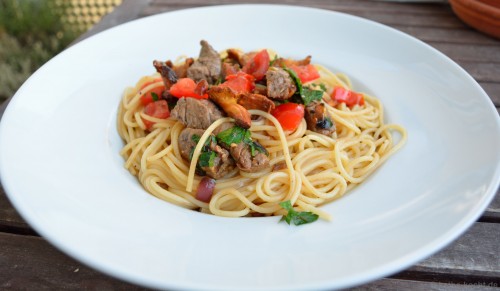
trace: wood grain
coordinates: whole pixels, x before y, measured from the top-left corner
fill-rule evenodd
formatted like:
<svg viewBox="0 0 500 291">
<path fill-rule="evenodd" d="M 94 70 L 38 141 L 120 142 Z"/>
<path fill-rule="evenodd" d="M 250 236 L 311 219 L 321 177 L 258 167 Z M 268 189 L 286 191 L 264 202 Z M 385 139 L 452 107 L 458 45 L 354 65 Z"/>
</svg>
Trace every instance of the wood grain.
<svg viewBox="0 0 500 291">
<path fill-rule="evenodd" d="M 56 290 L 69 289 L 116 290 L 142 290 L 144 289 L 115 279 L 98 272 L 70 258 L 54 248 L 41 238 L 28 236 L 0 233 L 0 289 L 27 290 Z"/>
</svg>

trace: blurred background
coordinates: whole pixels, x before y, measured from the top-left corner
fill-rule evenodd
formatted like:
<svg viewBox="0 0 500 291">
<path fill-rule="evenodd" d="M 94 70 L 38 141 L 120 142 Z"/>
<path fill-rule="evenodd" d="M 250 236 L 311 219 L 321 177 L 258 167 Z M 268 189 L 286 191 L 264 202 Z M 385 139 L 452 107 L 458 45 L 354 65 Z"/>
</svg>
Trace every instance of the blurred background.
<svg viewBox="0 0 500 291">
<path fill-rule="evenodd" d="M 105 15 L 113 10 L 123 0 L 0 0 L 0 103 L 12 96 L 27 78 L 43 64 L 64 49 L 80 35 L 89 29 Z"/>
</svg>

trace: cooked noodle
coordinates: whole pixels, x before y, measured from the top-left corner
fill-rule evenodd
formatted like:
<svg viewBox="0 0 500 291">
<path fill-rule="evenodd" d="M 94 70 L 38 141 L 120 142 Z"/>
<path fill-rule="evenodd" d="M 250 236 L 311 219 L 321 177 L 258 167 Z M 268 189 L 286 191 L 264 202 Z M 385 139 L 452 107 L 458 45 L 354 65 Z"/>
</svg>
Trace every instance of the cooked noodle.
<svg viewBox="0 0 500 291">
<path fill-rule="evenodd" d="M 173 119 L 158 119 L 144 114 L 140 98 L 143 93 L 163 84 L 160 76 L 156 74 L 141 78 L 135 87 L 126 89 L 119 107 L 118 120 L 118 132 L 126 144 L 120 153 L 125 159 L 125 167 L 136 176 L 147 191 L 159 198 L 183 207 L 221 216 L 236 217 L 255 215 L 282 215 L 287 213 L 278 203 L 289 200 L 297 210 L 310 211 L 327 220 L 331 219 L 330 215 L 318 207 L 341 197 L 350 189 L 364 180 L 405 143 L 407 134 L 404 128 L 395 124 L 385 124 L 382 103 L 376 98 L 363 93 L 366 105 L 350 108 L 341 103 L 336 108 L 326 104 L 327 109 L 333 118 L 337 127 L 336 136 L 330 137 L 307 130 L 305 119 L 294 132 L 284 132 L 279 123 L 272 115 L 262 111 L 250 110 L 251 115 L 261 117 L 252 122 L 251 130 L 253 140 L 257 141 L 267 149 L 271 166 L 261 172 L 251 173 L 241 171 L 237 168 L 223 178 L 217 180 L 214 194 L 208 204 L 195 198 L 196 190 L 201 178 L 195 174 L 195 166 L 203 144 L 213 130 L 222 124 L 235 122 L 230 118 L 224 118 L 215 122 L 205 131 L 194 151 L 192 161 L 188 162 L 181 157 L 178 141 L 180 133 L 185 126 L 180 122 Z M 345 75 L 333 73 L 321 66 L 315 65 L 321 77 L 310 84 L 325 84 L 330 91 L 335 86 L 351 87 L 351 83 Z M 147 131 L 143 119 L 156 122 L 150 131 Z M 153 82 L 140 92 L 139 88 L 149 82 Z M 272 171 L 275 165 L 281 165 L 280 170 Z M 324 94 L 324 99 L 329 100 L 328 94 Z"/>
</svg>

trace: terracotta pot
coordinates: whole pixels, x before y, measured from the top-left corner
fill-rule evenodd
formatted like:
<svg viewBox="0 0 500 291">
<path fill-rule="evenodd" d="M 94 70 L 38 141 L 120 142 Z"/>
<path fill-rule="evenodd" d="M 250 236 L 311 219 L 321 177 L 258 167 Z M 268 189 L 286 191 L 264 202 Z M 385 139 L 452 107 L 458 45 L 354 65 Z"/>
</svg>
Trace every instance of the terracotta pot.
<svg viewBox="0 0 500 291">
<path fill-rule="evenodd" d="M 459 18 L 469 25 L 489 35 L 500 39 L 500 0 L 449 0 L 453 10 Z"/>
</svg>

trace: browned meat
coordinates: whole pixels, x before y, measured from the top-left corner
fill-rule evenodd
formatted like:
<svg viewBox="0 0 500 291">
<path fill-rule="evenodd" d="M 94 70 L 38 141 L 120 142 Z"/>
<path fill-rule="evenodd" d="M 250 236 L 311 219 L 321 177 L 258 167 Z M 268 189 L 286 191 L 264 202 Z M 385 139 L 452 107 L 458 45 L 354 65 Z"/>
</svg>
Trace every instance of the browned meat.
<svg viewBox="0 0 500 291">
<path fill-rule="evenodd" d="M 297 89 L 293 81 L 288 72 L 283 69 L 275 67 L 270 67 L 266 74 L 267 84 L 267 97 L 275 99 L 284 100 L 290 98 L 294 94 Z"/>
<path fill-rule="evenodd" d="M 191 156 L 192 152 L 198 143 L 193 138 L 193 136 L 198 136 L 198 138 L 201 137 L 205 130 L 201 129 L 185 128 L 185 130 L 184 128 L 179 136 L 178 143 L 179 148 L 182 158 L 183 158 L 189 161 L 191 160 Z"/>
<path fill-rule="evenodd" d="M 311 56 L 307 56 L 307 57 L 301 60 L 297 60 L 281 58 L 276 59 L 273 63 L 272 66 L 277 67 L 289 67 L 293 65 L 301 66 L 302 65 L 306 65 L 310 64 L 311 58 Z"/>
<path fill-rule="evenodd" d="M 232 63 L 228 62 L 223 62 L 222 65 L 222 71 L 221 80 L 225 80 L 226 77 L 230 75 L 235 74 L 240 70 L 240 66 L 237 64 Z"/>
<path fill-rule="evenodd" d="M 187 77 L 191 78 L 197 82 L 203 79 L 207 81 L 210 84 L 215 84 L 219 78 L 221 74 L 221 60 L 218 52 L 214 50 L 208 42 L 203 39 L 200 43 L 202 47 L 200 53 L 199 57 L 187 70 Z"/>
<path fill-rule="evenodd" d="M 256 172 L 264 169 L 269 166 L 269 160 L 265 153 L 257 152 L 252 158 L 250 146 L 244 142 L 237 144 L 232 144 L 229 149 L 232 156 L 236 162 L 236 164 L 240 170 L 247 172 Z"/>
<path fill-rule="evenodd" d="M 171 112 L 171 116 L 176 119 L 180 121 L 188 127 L 192 128 L 201 129 L 206 129 L 214 122 L 219 119 L 223 117 L 223 113 L 217 108 L 217 106 L 207 99 L 203 99 L 187 98 L 184 97 L 179 99 L 175 107 Z"/>
<path fill-rule="evenodd" d="M 194 63 L 194 59 L 192 58 L 187 58 L 183 64 L 179 65 L 174 65 L 169 59 L 166 63 L 167 66 L 173 69 L 173 70 L 176 74 L 178 78 L 186 78 L 187 76 L 187 69 Z"/>
<path fill-rule="evenodd" d="M 266 112 L 269 113 L 275 108 L 275 103 L 265 96 L 260 94 L 244 93 L 238 95 L 237 103 L 242 106 L 246 109 L 248 110 L 253 109 L 261 110 Z"/>
<path fill-rule="evenodd" d="M 285 161 L 282 161 L 277 163 L 273 166 L 272 171 L 273 172 L 280 171 L 280 170 L 288 168 L 287 167 L 287 165 Z"/>
<path fill-rule="evenodd" d="M 195 93 L 201 96 L 207 93 L 209 88 L 209 85 L 207 81 L 205 80 L 200 80 L 202 81 L 198 82 L 194 90 Z"/>
<path fill-rule="evenodd" d="M 206 165 L 204 166 L 200 166 L 201 170 L 207 175 L 215 179 L 220 179 L 233 170 L 235 166 L 235 162 L 229 154 L 227 150 L 221 147 L 216 143 L 212 139 L 207 147 L 203 147 L 203 151 L 210 153 L 210 151 L 215 153 L 213 160 L 213 164 L 210 166 Z M 197 144 L 197 142 L 204 132 L 205 131 L 201 129 L 185 128 L 179 136 L 178 144 L 183 158 L 190 161 L 192 156 L 192 153 Z M 198 162 L 200 165 L 200 160 Z"/>
<path fill-rule="evenodd" d="M 162 77 L 164 83 L 167 90 L 170 89 L 171 86 L 177 82 L 177 76 L 173 69 L 172 69 L 164 62 L 159 61 L 155 60 L 154 62 L 153 60 L 153 65 L 158 73 L 160 73 Z"/>
<path fill-rule="evenodd" d="M 228 55 L 228 59 L 234 60 L 242 67 L 255 56 L 258 52 L 254 51 L 256 52 L 241 53 L 241 52 L 235 49 L 228 49 L 227 51 Z"/>
<path fill-rule="evenodd" d="M 246 129 L 250 128 L 251 124 L 251 116 L 249 112 L 242 106 L 237 103 L 237 93 L 228 87 L 215 86 L 215 87 L 210 88 L 208 92 L 209 98 L 211 100 L 218 104 L 227 114 L 230 118 L 231 117 L 235 119 L 236 124 Z"/>
<path fill-rule="evenodd" d="M 305 117 L 307 124 L 308 129 L 325 135 L 330 136 L 335 132 L 336 128 L 335 124 L 332 118 L 327 111 L 323 102 L 319 101 L 312 101 L 305 109 Z"/>
</svg>

